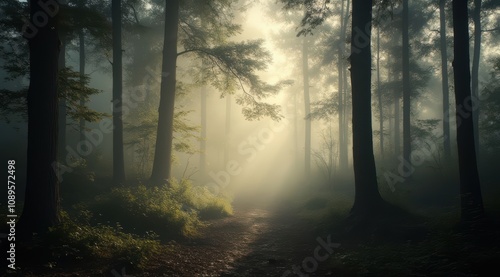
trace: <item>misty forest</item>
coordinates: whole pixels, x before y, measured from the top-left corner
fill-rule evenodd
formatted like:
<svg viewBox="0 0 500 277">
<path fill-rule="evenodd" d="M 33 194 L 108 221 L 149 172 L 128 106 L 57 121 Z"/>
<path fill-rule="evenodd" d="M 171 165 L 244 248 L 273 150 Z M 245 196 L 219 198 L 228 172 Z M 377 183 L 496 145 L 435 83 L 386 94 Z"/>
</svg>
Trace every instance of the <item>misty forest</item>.
<svg viewBox="0 0 500 277">
<path fill-rule="evenodd" d="M 495 276 L 500 258 L 500 184 L 498 160 L 500 147 L 500 1 L 494 0 L 123 0 L 0 0 L 0 117 L 2 178 L 0 239 L 2 251 L 1 276 L 429 276 Z"/>
</svg>

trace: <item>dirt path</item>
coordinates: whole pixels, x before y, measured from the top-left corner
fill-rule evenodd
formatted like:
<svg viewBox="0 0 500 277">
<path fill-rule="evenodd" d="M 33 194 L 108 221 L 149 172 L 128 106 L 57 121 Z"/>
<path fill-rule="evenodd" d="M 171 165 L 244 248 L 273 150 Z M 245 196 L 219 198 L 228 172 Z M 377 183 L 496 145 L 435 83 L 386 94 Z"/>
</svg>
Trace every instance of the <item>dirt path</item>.
<svg viewBox="0 0 500 277">
<path fill-rule="evenodd" d="M 177 243 L 172 243 L 173 251 L 159 256 L 155 260 L 148 273 L 138 274 L 132 276 L 274 276 L 300 276 L 291 272 L 293 265 L 305 274 L 306 272 L 302 266 L 302 261 L 309 256 L 311 272 L 315 264 L 311 260 L 314 255 L 314 250 L 320 245 L 317 241 L 317 237 L 312 230 L 311 225 L 295 217 L 289 212 L 266 208 L 259 208 L 237 207 L 233 216 L 227 218 L 211 221 L 207 227 L 203 229 L 201 237 L 187 242 Z M 317 268 L 308 276 L 329 276 L 327 265 L 317 262 Z M 320 255 L 326 255 L 326 251 L 322 249 Z M 291 271 L 287 274 L 287 270 Z"/>
</svg>

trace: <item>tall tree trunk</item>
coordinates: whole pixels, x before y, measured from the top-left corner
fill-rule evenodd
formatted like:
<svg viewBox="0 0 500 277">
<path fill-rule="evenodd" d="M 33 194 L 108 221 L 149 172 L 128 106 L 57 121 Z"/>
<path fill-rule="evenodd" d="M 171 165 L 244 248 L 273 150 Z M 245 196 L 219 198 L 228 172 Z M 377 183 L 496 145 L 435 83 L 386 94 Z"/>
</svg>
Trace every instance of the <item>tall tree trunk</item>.
<svg viewBox="0 0 500 277">
<path fill-rule="evenodd" d="M 159 116 L 156 143 L 154 160 L 152 174 L 150 179 L 153 185 L 161 184 L 165 182 L 169 182 L 171 177 L 171 165 L 172 151 L 173 131 L 174 107 L 176 88 L 176 73 L 177 51 L 179 13 L 179 0 L 166 1 L 165 8 L 165 21 L 163 54 L 162 67 L 162 77 L 160 95 Z"/>
<path fill-rule="evenodd" d="M 394 149 L 393 132 L 394 132 L 393 127 L 393 121 L 394 119 L 392 115 L 392 113 L 391 111 L 388 115 L 388 125 L 389 123 L 388 130 L 389 138 L 388 140 L 389 144 L 388 142 L 389 149 Z"/>
<path fill-rule="evenodd" d="M 446 27 L 445 8 L 446 0 L 440 0 L 439 6 L 440 12 L 440 38 L 441 60 L 442 89 L 443 101 L 442 100 L 443 108 L 443 127 L 444 145 L 443 143 L 444 151 L 444 156 L 446 160 L 449 160 L 451 155 L 450 132 L 449 119 L 449 90 L 448 71 L 447 50 Z"/>
<path fill-rule="evenodd" d="M 379 121 L 379 127 L 380 135 L 379 133 L 380 147 L 380 153 L 383 158 L 384 154 L 384 127 L 383 112 L 382 93 L 381 89 L 380 70 L 380 27 L 378 27 L 377 30 L 377 84 L 377 93 L 378 99 Z"/>
<path fill-rule="evenodd" d="M 298 97 L 298 91 L 293 91 L 294 101 L 294 142 L 295 160 L 296 172 L 300 172 L 301 169 L 299 157 L 299 129 L 298 114 L 299 116 Z"/>
<path fill-rule="evenodd" d="M 79 32 L 79 58 L 80 82 L 83 89 L 84 84 L 85 70 L 85 44 L 84 29 L 82 28 Z M 80 141 L 84 141 L 85 139 L 85 134 L 84 136 L 85 128 L 85 121 L 82 117 L 81 119 L 80 117 L 79 124 Z M 80 105 L 83 106 L 85 105 L 85 101 L 83 95 L 80 100 Z"/>
<path fill-rule="evenodd" d="M 112 13 L 113 59 L 113 140 L 113 181 L 115 185 L 123 184 L 125 181 L 123 133 L 122 88 L 122 59 L 121 36 L 121 0 L 112 0 Z"/>
<path fill-rule="evenodd" d="M 474 46 L 473 50 L 472 73 L 472 97 L 476 103 L 474 108 L 472 112 L 473 116 L 474 124 L 474 133 L 476 154 L 479 155 L 480 154 L 479 141 L 479 116 L 480 112 L 479 101 L 479 68 L 480 62 L 482 33 L 481 16 L 481 10 L 482 0 L 474 0 L 473 20 L 474 24 Z"/>
<path fill-rule="evenodd" d="M 468 13 L 467 0 L 453 0 L 453 14 L 454 46 L 454 74 L 457 126 L 457 142 L 459 163 L 461 206 L 461 217 L 464 222 L 474 221 L 483 217 L 484 213 L 476 156 L 474 132 L 474 121 L 470 114 L 468 110 L 468 116 L 463 116 L 461 110 L 467 101 L 470 101 L 471 95 L 471 82 L 470 69 L 469 46 Z"/>
<path fill-rule="evenodd" d="M 58 118 L 58 101 L 57 86 L 58 64 L 60 42 L 58 33 L 57 12 L 55 17 L 49 17 L 46 25 L 39 28 L 37 33 L 29 39 L 30 59 L 30 82 L 27 99 L 28 117 L 27 179 L 23 212 L 19 222 L 20 236 L 30 238 L 33 233 L 45 233 L 49 227 L 53 226 L 60 221 L 59 214 L 60 203 L 59 194 L 59 186 L 56 174 L 52 167 L 53 162 L 57 160 Z M 36 0 L 30 0 L 30 21 L 33 22 L 35 14 L 45 13 Z"/>
<path fill-rule="evenodd" d="M 410 154 L 411 156 L 411 139 L 410 130 L 411 126 L 410 121 L 410 116 L 411 106 L 410 99 L 411 93 L 410 80 L 409 57 L 409 23 L 408 0 L 403 0 L 403 5 L 402 20 L 403 24 L 402 29 L 402 49 L 403 71 L 403 138 L 403 157 L 406 162 L 411 163 Z"/>
<path fill-rule="evenodd" d="M 393 119 L 391 128 L 392 140 L 394 152 L 394 157 L 397 158 L 400 154 L 400 100 L 401 96 L 400 95 L 400 91 L 396 89 L 393 89 L 394 99 L 393 97 L 394 104 L 393 115 Z M 393 76 L 394 74 L 392 66 L 392 60 L 389 54 L 387 61 L 388 71 L 388 83 L 392 83 L 396 78 Z"/>
<path fill-rule="evenodd" d="M 339 168 L 341 172 L 345 170 L 345 160 L 343 148 L 344 144 L 344 121 L 343 116 L 344 118 L 343 86 L 343 51 L 342 47 L 343 46 L 339 45 L 338 59 L 337 63 L 338 75 L 338 130 L 339 140 L 338 144 L 339 154 Z M 340 39 L 340 44 L 344 42 Z M 342 3 L 342 11 L 343 9 L 343 1 Z"/>
<path fill-rule="evenodd" d="M 351 62 L 352 109 L 353 147 L 353 160 L 355 183 L 355 199 L 351 213 L 368 213 L 375 210 L 383 202 L 378 190 L 376 171 L 373 150 L 372 127 L 371 102 L 371 49 L 370 40 L 371 34 L 372 4 L 372 0 L 352 0 L 352 23 L 351 54 L 350 58 Z"/>
<path fill-rule="evenodd" d="M 308 116 L 310 113 L 310 99 L 309 88 L 310 90 L 309 81 L 309 77 L 308 54 L 308 50 L 307 39 L 308 38 L 304 37 L 303 42 L 302 56 L 303 60 L 302 62 L 303 70 L 303 84 L 305 112 L 305 116 Z M 305 122 L 305 176 L 307 180 L 310 176 L 311 166 L 311 119 L 306 117 Z"/>
<path fill-rule="evenodd" d="M 400 154 L 401 145 L 400 138 L 401 133 L 400 132 L 400 91 L 396 90 L 397 91 L 394 91 L 395 95 L 394 102 L 394 151 L 395 157 L 398 157 Z"/>
<path fill-rule="evenodd" d="M 227 94 L 229 95 L 226 95 L 226 112 L 225 131 L 225 135 L 224 154 L 224 165 L 226 166 L 229 160 L 230 143 L 231 139 L 231 95 Z"/>
<path fill-rule="evenodd" d="M 207 122 L 206 118 L 207 114 L 207 89 L 205 85 L 203 85 L 201 89 L 201 127 L 200 154 L 200 175 L 202 180 L 206 179 L 207 174 L 206 169 L 206 152 L 207 126 Z"/>
<path fill-rule="evenodd" d="M 66 156 L 66 150 L 67 142 L 66 144 L 67 122 L 67 106 L 66 99 L 63 94 L 67 95 L 68 92 L 63 92 L 61 87 L 58 90 L 59 99 L 58 104 L 58 154 L 59 160 L 64 160 Z M 66 40 L 63 33 L 60 37 L 61 43 L 59 52 L 58 63 L 58 70 L 64 70 L 66 67 Z"/>
</svg>

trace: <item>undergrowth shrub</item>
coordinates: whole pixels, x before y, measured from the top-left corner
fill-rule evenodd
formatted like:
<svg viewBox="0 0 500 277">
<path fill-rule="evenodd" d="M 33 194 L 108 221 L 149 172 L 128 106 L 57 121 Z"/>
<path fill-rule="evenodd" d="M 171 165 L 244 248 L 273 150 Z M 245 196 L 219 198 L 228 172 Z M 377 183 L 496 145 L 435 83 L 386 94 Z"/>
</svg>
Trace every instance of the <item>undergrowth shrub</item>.
<svg viewBox="0 0 500 277">
<path fill-rule="evenodd" d="M 109 261 L 118 262 L 122 261 L 133 265 L 138 268 L 145 266 L 146 262 L 158 252 L 161 244 L 154 233 L 149 233 L 145 236 L 140 236 L 124 232 L 120 226 L 109 226 L 100 224 L 96 226 L 89 225 L 85 218 L 77 219 L 73 219 L 65 212 L 61 212 L 61 224 L 51 228 L 44 238 L 50 249 L 47 253 L 52 253 L 54 261 L 76 262 L 91 259 L 98 261 L 109 260 Z M 84 214 L 90 215 L 88 211 L 84 211 Z"/>
<path fill-rule="evenodd" d="M 168 185 L 157 187 L 150 187 L 143 185 L 132 187 L 113 188 L 110 192 L 96 197 L 94 201 L 75 206 L 75 210 L 90 210 L 95 216 L 89 220 L 94 224 L 103 223 L 110 225 L 120 224 L 127 231 L 141 234 L 151 230 L 159 234 L 164 238 L 180 236 L 185 237 L 196 236 L 198 228 L 204 224 L 199 219 L 218 218 L 232 214 L 232 208 L 229 200 L 221 196 L 215 196 L 203 187 L 194 187 L 187 179 L 179 182 L 174 180 Z"/>
</svg>

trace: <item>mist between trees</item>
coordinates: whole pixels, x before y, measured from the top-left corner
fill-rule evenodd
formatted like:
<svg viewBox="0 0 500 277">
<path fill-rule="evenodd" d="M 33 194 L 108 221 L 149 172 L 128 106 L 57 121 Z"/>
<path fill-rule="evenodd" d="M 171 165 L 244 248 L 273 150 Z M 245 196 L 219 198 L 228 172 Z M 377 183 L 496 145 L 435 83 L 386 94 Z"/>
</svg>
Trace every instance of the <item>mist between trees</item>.
<svg viewBox="0 0 500 277">
<path fill-rule="evenodd" d="M 221 0 L 87 0 L 0 0 L 0 107 L 3 157 L 10 161 L 8 175 L 17 182 L 8 193 L 21 207 L 15 233 L 20 239 L 8 248 L 17 252 L 9 268 L 21 274 L 67 274 L 96 275 L 97 271 L 125 276 L 125 268 L 135 276 L 194 276 L 250 276 L 331 275 L 458 276 L 467 273 L 483 274 L 481 265 L 495 265 L 489 258 L 498 256 L 499 205 L 497 199 L 500 194 L 497 160 L 500 150 L 500 2 L 493 0 L 436 0 L 281 0 L 277 1 Z M 42 255 L 45 245 L 52 245 L 47 255 Z M 89 260 L 89 267 L 81 268 L 80 262 Z"/>
<path fill-rule="evenodd" d="M 418 139 L 412 142 L 413 148 L 411 155 L 411 160 L 405 160 L 401 154 L 398 158 L 399 163 L 397 169 L 397 170 L 384 172 L 384 177 L 392 192 L 396 190 L 395 185 L 398 183 L 404 183 L 406 179 L 410 177 L 415 172 L 415 168 L 420 166 L 427 161 L 435 161 L 441 157 L 438 156 L 442 155 L 440 147 L 447 138 L 444 134 L 439 132 L 435 135 L 437 139 L 433 140 L 427 139 L 422 141 Z M 482 95 L 478 100 L 471 96 L 466 98 L 463 103 L 457 108 L 456 117 L 450 117 L 450 111 L 445 112 L 448 116 L 444 119 L 456 124 L 457 127 L 461 125 L 462 120 L 472 117 L 473 112 L 479 110 L 479 101 L 486 101 L 490 95 Z"/>
</svg>

